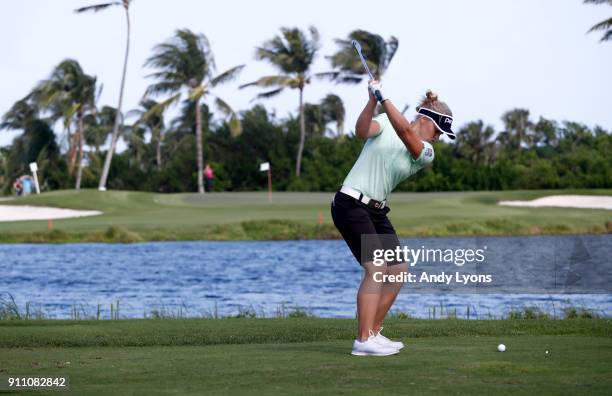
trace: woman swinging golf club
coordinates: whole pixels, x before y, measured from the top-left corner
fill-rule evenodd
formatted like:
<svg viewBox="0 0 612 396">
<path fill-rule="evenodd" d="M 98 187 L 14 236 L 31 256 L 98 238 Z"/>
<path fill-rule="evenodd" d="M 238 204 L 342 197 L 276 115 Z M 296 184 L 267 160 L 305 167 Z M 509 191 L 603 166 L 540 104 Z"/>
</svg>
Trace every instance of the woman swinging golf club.
<svg viewBox="0 0 612 396">
<path fill-rule="evenodd" d="M 374 257 L 376 249 L 395 249 L 400 243 L 387 214 L 390 210 L 387 206 L 387 200 L 392 190 L 401 182 L 432 162 L 434 158 L 433 144 L 443 133 L 453 140 L 455 136 L 451 129 L 452 113 L 446 104 L 438 100 L 437 96 L 429 90 L 417 109 L 417 117 L 410 123 L 383 94 L 379 82 L 372 80 L 369 84 L 369 100 L 356 122 L 355 133 L 360 139 L 367 140 L 357 160 L 333 200 L 331 210 L 333 221 L 355 257 L 364 268 L 364 274 L 357 296 L 358 335 L 353 345 L 352 355 L 364 355 L 383 356 L 395 354 L 404 346 L 401 342 L 392 341 L 381 334 L 383 321 L 404 282 L 381 282 L 382 275 L 400 275 L 407 271 L 407 263 L 397 261 L 375 262 Z M 381 103 L 384 113 L 374 118 L 377 102 Z"/>
</svg>

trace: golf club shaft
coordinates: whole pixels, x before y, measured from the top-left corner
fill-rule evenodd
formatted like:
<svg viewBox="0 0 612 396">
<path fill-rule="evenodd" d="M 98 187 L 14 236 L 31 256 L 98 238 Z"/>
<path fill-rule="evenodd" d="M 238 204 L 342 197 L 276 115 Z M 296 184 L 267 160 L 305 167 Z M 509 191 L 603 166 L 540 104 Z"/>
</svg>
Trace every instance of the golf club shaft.
<svg viewBox="0 0 612 396">
<path fill-rule="evenodd" d="M 352 43 L 353 46 L 357 52 L 360 59 L 365 70 L 369 76 L 370 80 L 370 81 L 374 80 L 374 76 L 373 76 L 361 51 L 361 45 L 355 40 L 353 40 Z M 379 102 L 383 101 L 382 100 L 382 94 L 377 89 L 374 93 L 374 95 Z"/>
<path fill-rule="evenodd" d="M 361 61 L 365 69 L 369 76 L 370 80 L 374 80 L 374 78 L 367 64 L 365 59 L 362 54 L 361 51 L 357 51 Z"/>
</svg>

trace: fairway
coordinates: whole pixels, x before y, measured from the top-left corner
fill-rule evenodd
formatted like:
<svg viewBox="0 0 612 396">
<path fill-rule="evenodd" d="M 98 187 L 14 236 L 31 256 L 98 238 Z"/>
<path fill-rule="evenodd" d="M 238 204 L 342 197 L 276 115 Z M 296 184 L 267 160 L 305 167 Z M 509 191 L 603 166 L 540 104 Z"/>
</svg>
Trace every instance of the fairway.
<svg viewBox="0 0 612 396">
<path fill-rule="evenodd" d="M 399 355 L 388 357 L 356 357 L 349 355 L 354 322 L 349 319 L 241 319 L 86 321 L 22 321 L 0 323 L 0 371 L 2 375 L 16 374 L 69 376 L 72 392 L 82 395 L 103 394 L 380 394 L 382 390 L 396 394 L 554 394 L 609 394 L 612 389 L 612 324 L 609 319 L 468 321 L 456 320 L 388 320 L 389 335 L 403 340 L 407 346 Z M 503 353 L 496 352 L 496 347 L 502 341 L 509 349 Z"/>
<path fill-rule="evenodd" d="M 147 240 L 200 240 L 326 239 L 339 237 L 328 212 L 333 193 L 274 193 L 272 204 L 267 201 L 267 193 L 261 192 L 194 194 L 161 194 L 122 191 L 66 190 L 1 202 L 5 205 L 42 205 L 74 209 L 101 210 L 103 215 L 85 218 L 57 220 L 53 222 L 53 232 L 49 232 L 47 221 L 0 222 L 0 240 L 7 242 L 115 241 L 124 242 Z M 527 200 L 549 195 L 570 194 L 612 195 L 612 190 L 544 190 L 540 191 L 409 193 L 393 193 L 390 202 L 390 218 L 400 236 L 511 235 L 609 233 L 607 222 L 612 221 L 612 211 L 588 209 L 507 207 L 496 205 L 500 200 Z"/>
</svg>

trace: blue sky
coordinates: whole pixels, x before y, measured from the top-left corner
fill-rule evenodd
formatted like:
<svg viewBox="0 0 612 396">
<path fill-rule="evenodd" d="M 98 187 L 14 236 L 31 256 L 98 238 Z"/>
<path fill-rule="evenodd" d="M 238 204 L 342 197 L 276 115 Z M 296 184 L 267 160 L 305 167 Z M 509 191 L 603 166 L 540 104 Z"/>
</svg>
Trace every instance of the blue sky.
<svg viewBox="0 0 612 396">
<path fill-rule="evenodd" d="M 399 39 L 399 49 L 383 81 L 384 92 L 401 108 L 406 103 L 413 107 L 429 87 L 452 107 L 457 127 L 478 118 L 500 129 L 499 118 L 504 111 L 517 107 L 529 108 L 535 120 L 540 116 L 560 120 L 571 120 L 612 129 L 612 43 L 599 43 L 600 34 L 585 34 L 589 27 L 612 15 L 612 7 L 583 5 L 581 0 L 470 0 L 388 1 L 375 9 L 372 1 L 351 0 L 290 2 L 278 0 L 240 1 L 136 0 L 132 7 L 133 36 L 124 110 L 135 109 L 149 81 L 145 76 L 149 71 L 142 67 L 153 46 L 167 39 L 177 28 L 188 28 L 205 34 L 210 40 L 219 72 L 239 64 L 247 64 L 239 79 L 214 91 L 238 110 L 250 109 L 256 89 L 237 90 L 238 85 L 275 72 L 268 64 L 254 60 L 254 47 L 278 34 L 280 26 L 317 27 L 321 36 L 321 49 L 312 72 L 326 71 L 331 68 L 326 57 L 336 50 L 333 38 L 345 38 L 352 29 L 363 29 Z M 0 27 L 2 58 L 0 65 L 0 113 L 4 114 L 15 101 L 26 95 L 39 80 L 47 77 L 54 66 L 67 57 L 76 58 L 88 74 L 96 75 L 105 86 L 99 104 L 116 106 L 124 44 L 124 19 L 120 7 L 95 14 L 75 15 L 72 9 L 100 2 L 83 0 L 22 0 L 0 2 Z M 317 102 L 328 93 L 335 93 L 343 99 L 347 110 L 346 131 L 350 131 L 367 98 L 365 85 L 338 86 L 327 82 L 315 82 L 305 92 L 306 102 Z M 297 91 L 288 91 L 264 103 L 280 117 L 295 111 L 298 104 Z M 0 135 L 0 145 L 8 145 L 16 133 L 2 131 Z"/>
</svg>

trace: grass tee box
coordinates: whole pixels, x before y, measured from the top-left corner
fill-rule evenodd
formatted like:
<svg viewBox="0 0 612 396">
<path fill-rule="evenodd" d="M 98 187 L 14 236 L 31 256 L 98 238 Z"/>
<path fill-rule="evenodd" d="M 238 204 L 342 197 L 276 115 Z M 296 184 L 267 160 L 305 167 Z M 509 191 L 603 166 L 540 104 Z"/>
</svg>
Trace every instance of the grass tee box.
<svg viewBox="0 0 612 396">
<path fill-rule="evenodd" d="M 403 340 L 407 347 L 398 355 L 387 357 L 356 357 L 348 355 L 356 326 L 352 319 L 293 318 L 289 319 L 199 319 L 88 321 L 0 321 L 0 375 L 69 376 L 71 391 L 80 395 L 113 394 L 352 394 L 379 395 L 383 392 L 394 394 L 609 394 L 612 390 L 612 323 L 611 319 L 465 321 L 461 320 L 388 320 L 385 330 L 389 336 Z M 496 347 L 501 342 L 507 346 L 507 352 L 497 352 Z"/>
<path fill-rule="evenodd" d="M 323 239 L 340 238 L 329 216 L 329 206 L 333 193 L 274 193 L 273 202 L 269 203 L 265 192 L 194 194 L 161 194 L 120 191 L 69 190 L 48 193 L 2 202 L 3 205 L 39 205 L 65 208 L 103 211 L 101 216 L 55 220 L 51 232 L 46 221 L 0 222 L 0 242 L 47 242 L 86 241 L 131 242 L 145 240 L 202 240 Z M 496 203 L 503 200 L 527 200 L 549 195 L 568 194 L 612 195 L 612 190 L 548 190 L 542 191 L 475 192 L 411 193 L 394 193 L 390 200 L 391 211 L 389 216 L 400 236 L 508 235 L 603 233 L 612 231 L 612 211 L 592 209 L 538 208 L 500 206 Z"/>
</svg>

